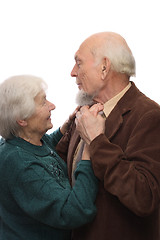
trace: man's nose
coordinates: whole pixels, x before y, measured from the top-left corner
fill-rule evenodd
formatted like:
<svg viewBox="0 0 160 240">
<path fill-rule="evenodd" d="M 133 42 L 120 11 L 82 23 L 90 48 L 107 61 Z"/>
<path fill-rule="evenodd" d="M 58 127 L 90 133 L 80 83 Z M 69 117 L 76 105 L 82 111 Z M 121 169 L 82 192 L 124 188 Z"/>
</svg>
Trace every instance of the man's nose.
<svg viewBox="0 0 160 240">
<path fill-rule="evenodd" d="M 71 72 L 71 76 L 74 77 L 78 76 L 77 75 L 77 68 L 76 64 L 75 64 Z"/>
</svg>

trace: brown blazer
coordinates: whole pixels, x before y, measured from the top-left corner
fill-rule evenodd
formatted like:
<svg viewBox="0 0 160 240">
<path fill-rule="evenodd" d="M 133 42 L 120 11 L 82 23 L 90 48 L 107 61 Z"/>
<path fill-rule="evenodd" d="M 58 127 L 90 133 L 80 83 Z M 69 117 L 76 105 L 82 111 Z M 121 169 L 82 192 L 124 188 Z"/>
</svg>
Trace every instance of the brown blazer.
<svg viewBox="0 0 160 240">
<path fill-rule="evenodd" d="M 106 120 L 106 133 L 100 135 L 91 142 L 90 147 L 91 160 L 94 172 L 99 180 L 99 190 L 96 202 L 97 210 L 97 215 L 93 222 L 73 231 L 73 240 L 160 240 L 159 226 L 160 180 L 160 106 L 148 98 L 137 89 L 133 82 L 131 87 L 120 100 L 109 116 Z M 68 133 L 62 139 L 57 146 L 57 150 L 60 155 L 68 163 L 68 172 L 71 182 L 71 177 L 72 161 L 74 152 L 80 139 L 75 129 L 75 124 L 73 123 Z"/>
</svg>

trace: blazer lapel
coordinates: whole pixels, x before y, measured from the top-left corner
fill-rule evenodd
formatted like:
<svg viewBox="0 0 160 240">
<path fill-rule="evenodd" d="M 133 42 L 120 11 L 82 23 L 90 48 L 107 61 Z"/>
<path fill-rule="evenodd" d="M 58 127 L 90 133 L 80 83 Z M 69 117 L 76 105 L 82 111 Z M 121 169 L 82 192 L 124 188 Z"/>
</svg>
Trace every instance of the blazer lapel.
<svg viewBox="0 0 160 240">
<path fill-rule="evenodd" d="M 135 99 L 137 94 L 137 90 L 133 82 L 131 87 L 119 101 L 106 120 L 106 129 L 105 133 L 109 140 L 114 136 L 119 129 L 123 123 L 123 116 L 129 112 L 131 111 L 134 99 Z"/>
<path fill-rule="evenodd" d="M 108 139 L 111 140 L 111 139 L 116 133 L 122 124 L 123 123 L 123 119 L 122 115 L 119 110 L 118 108 L 115 112 L 115 108 L 106 120 L 106 124 L 105 122 L 106 128 L 105 133 Z"/>
<path fill-rule="evenodd" d="M 106 120 L 106 128 L 105 133 L 108 139 L 111 140 L 115 135 L 122 125 L 124 120 L 124 115 L 128 114 L 129 112 L 133 110 L 134 106 L 134 102 L 139 98 L 143 96 L 144 96 L 144 94 L 140 92 L 133 82 L 132 83 L 131 81 L 132 85 L 130 88 L 119 101 Z"/>
<path fill-rule="evenodd" d="M 67 162 L 68 172 L 70 182 L 72 182 L 72 166 L 74 154 L 78 145 L 79 142 L 81 138 L 80 137 L 77 131 L 76 132 L 76 128 L 75 130 L 70 141 L 70 146 L 68 150 L 68 155 L 67 160 L 68 158 Z"/>
</svg>

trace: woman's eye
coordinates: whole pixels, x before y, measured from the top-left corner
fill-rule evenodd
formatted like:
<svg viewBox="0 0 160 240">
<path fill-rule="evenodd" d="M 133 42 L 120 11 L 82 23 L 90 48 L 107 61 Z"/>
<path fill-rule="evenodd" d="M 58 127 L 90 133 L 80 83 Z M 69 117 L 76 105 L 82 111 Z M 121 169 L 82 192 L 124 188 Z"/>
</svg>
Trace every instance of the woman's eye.
<svg viewBox="0 0 160 240">
<path fill-rule="evenodd" d="M 47 100 L 46 99 L 45 97 L 43 100 L 43 103 L 41 104 L 46 105 Z"/>
</svg>

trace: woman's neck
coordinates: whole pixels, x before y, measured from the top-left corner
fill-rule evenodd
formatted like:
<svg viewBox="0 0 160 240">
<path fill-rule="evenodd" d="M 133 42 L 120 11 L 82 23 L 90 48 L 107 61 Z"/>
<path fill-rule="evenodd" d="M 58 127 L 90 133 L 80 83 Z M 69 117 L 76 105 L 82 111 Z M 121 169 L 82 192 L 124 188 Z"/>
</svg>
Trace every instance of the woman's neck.
<svg viewBox="0 0 160 240">
<path fill-rule="evenodd" d="M 41 146 L 42 146 L 42 141 L 41 140 L 42 136 L 31 134 L 26 134 L 21 132 L 19 135 L 19 137 L 30 143 L 34 145 Z"/>
</svg>

